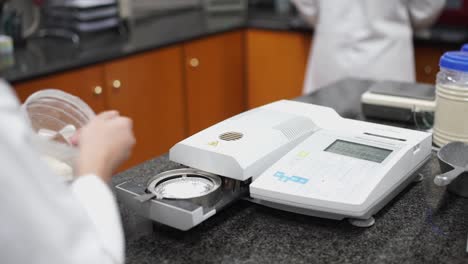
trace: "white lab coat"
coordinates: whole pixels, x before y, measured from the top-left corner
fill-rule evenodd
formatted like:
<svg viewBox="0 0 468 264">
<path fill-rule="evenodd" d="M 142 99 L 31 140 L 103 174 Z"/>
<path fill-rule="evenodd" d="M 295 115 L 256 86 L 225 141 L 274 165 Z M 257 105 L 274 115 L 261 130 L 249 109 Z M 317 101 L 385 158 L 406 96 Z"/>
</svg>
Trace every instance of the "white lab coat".
<svg viewBox="0 0 468 264">
<path fill-rule="evenodd" d="M 367 78 L 379 80 L 415 81 L 414 54 L 412 41 L 413 29 L 419 29 L 431 25 L 436 19 L 445 4 L 445 0 L 292 0 L 308 23 L 314 27 L 314 37 L 306 73 L 303 92 L 309 93 L 333 82 L 348 77 Z"/>
<path fill-rule="evenodd" d="M 83 175 L 70 184 L 56 175 L 40 160 L 39 155 L 29 144 L 31 130 L 20 112 L 19 104 L 12 91 L 6 83 L 0 80 L 0 239 L 0 262 L 20 264 L 25 263 L 62 264 L 71 263 L 93 263 L 100 264 L 124 262 L 124 243 L 119 213 L 114 197 L 109 187 L 99 178 L 94 175 Z"/>
</svg>

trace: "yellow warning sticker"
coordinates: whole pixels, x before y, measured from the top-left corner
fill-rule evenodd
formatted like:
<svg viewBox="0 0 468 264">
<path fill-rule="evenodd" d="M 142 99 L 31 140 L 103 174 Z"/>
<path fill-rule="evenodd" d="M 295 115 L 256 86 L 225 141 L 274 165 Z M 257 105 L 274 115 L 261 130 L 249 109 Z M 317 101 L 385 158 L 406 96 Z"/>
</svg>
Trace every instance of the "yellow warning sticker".
<svg viewBox="0 0 468 264">
<path fill-rule="evenodd" d="M 208 145 L 211 146 L 215 147 L 218 146 L 219 142 L 220 141 L 211 141 L 213 142 L 208 142 Z"/>
<path fill-rule="evenodd" d="M 306 151 L 301 151 L 297 153 L 297 157 L 303 158 L 307 157 L 310 153 Z"/>
</svg>

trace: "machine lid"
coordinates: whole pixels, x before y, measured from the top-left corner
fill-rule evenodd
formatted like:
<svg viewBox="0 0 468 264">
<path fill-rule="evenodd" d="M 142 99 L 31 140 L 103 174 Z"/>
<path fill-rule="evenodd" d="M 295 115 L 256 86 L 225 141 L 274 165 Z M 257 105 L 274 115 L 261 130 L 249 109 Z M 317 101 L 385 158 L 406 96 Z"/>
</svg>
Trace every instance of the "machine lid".
<svg viewBox="0 0 468 264">
<path fill-rule="evenodd" d="M 221 178 L 217 175 L 190 168 L 183 169 L 178 169 L 164 172 L 153 177 L 148 184 L 147 190 L 156 196 L 157 199 L 192 199 L 202 197 L 210 194 L 219 189 L 222 183 Z"/>
</svg>

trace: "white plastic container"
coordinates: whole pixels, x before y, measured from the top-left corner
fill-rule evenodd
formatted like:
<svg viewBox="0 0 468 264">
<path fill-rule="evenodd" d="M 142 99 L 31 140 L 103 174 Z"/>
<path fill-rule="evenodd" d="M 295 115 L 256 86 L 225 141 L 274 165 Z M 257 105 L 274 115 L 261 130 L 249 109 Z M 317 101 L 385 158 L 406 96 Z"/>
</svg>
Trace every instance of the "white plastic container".
<svg viewBox="0 0 468 264">
<path fill-rule="evenodd" d="M 468 121 L 467 117 L 468 113 L 468 52 L 463 52 L 454 51 L 447 52 L 441 57 L 440 64 L 440 70 L 437 75 L 436 88 L 436 105 L 433 140 L 436 145 L 442 146 L 450 142 L 457 141 L 468 143 Z"/>
</svg>

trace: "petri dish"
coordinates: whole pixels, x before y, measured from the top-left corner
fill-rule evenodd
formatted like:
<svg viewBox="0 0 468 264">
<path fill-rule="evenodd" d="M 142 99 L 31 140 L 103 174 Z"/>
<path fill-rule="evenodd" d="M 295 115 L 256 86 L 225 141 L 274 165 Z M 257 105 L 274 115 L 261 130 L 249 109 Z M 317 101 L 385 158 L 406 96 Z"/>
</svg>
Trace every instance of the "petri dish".
<svg viewBox="0 0 468 264">
<path fill-rule="evenodd" d="M 95 115 L 92 109 L 83 101 L 77 97 L 59 90 L 53 89 L 46 89 L 37 92 L 28 97 L 22 108 L 29 120 L 32 127 L 36 133 L 47 138 L 51 138 L 62 143 L 69 143 L 68 140 L 76 131 L 88 123 Z"/>
</svg>

